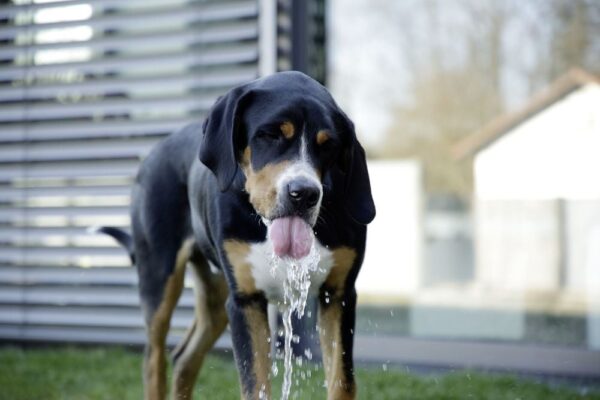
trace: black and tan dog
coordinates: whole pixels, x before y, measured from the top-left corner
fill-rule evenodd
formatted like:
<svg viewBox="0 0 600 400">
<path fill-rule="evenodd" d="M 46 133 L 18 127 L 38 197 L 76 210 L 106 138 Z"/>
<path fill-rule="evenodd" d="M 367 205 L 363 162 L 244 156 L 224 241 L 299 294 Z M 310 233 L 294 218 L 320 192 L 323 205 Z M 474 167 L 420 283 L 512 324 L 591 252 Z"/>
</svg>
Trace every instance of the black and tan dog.
<svg viewBox="0 0 600 400">
<path fill-rule="evenodd" d="M 113 228 L 101 228 L 104 232 L 114 237 L 128 249 L 139 273 L 139 288 L 148 334 L 144 371 L 146 399 L 163 399 L 166 394 L 166 375 L 165 342 L 173 310 L 181 293 L 185 266 L 190 265 L 195 275 L 195 320 L 186 337 L 174 352 L 173 398 L 191 398 L 193 385 L 205 355 L 229 323 L 243 398 L 258 399 L 260 391 L 269 395 L 270 348 L 267 303 L 280 301 L 282 294 L 282 270 L 272 274 L 268 265 L 273 253 L 283 257 L 302 258 L 314 246 L 320 253 L 320 268 L 312 277 L 313 292 L 319 297 L 319 330 L 330 399 L 349 399 L 355 396 L 352 349 L 355 318 L 356 294 L 354 286 L 365 250 L 366 226 L 375 216 L 364 152 L 357 140 L 352 123 L 339 108 L 325 88 L 307 76 L 297 72 L 284 72 L 234 88 L 216 102 L 203 126 L 191 125 L 171 135 L 158 144 L 142 164 L 132 194 L 132 236 Z"/>
</svg>

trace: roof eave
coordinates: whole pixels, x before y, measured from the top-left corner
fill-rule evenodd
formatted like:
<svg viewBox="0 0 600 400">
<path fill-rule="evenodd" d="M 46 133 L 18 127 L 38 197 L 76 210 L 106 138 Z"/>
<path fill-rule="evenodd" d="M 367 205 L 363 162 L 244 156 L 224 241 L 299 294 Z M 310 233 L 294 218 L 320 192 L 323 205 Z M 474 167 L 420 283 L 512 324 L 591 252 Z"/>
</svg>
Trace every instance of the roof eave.
<svg viewBox="0 0 600 400">
<path fill-rule="evenodd" d="M 461 160 L 473 155 L 485 148 L 498 139 L 507 132 L 525 121 L 577 89 L 587 84 L 592 83 L 600 84 L 600 80 L 593 75 L 579 68 L 573 68 L 553 82 L 550 86 L 534 96 L 519 110 L 496 117 L 477 131 L 467 136 L 455 145 L 452 149 L 452 154 L 456 160 Z"/>
</svg>

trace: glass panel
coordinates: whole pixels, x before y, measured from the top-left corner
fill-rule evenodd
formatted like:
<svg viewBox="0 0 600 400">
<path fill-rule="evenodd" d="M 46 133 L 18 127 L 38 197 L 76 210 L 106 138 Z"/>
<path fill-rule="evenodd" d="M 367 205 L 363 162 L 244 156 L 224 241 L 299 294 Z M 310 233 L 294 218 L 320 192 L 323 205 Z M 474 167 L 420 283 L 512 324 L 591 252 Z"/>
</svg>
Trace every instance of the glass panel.
<svg viewBox="0 0 600 400">
<path fill-rule="evenodd" d="M 360 304 L 357 320 L 357 334 L 547 345 L 600 350 L 600 185 L 600 83 L 595 75 L 598 40 L 596 6 L 528 2 L 519 8 L 511 2 L 398 2 L 372 7 L 365 0 L 348 5 L 336 0 L 330 6 L 330 85 L 344 110 L 354 119 L 359 136 L 372 158 L 370 165 L 371 184 L 377 207 L 377 219 L 370 225 L 366 258 L 357 283 Z M 577 46 L 582 56 L 579 60 L 551 45 L 566 42 L 578 25 L 590 41 Z M 530 17 L 542 12 L 550 16 L 549 25 L 565 27 L 559 32 Z M 570 65 L 579 65 L 587 70 L 569 70 Z"/>
</svg>

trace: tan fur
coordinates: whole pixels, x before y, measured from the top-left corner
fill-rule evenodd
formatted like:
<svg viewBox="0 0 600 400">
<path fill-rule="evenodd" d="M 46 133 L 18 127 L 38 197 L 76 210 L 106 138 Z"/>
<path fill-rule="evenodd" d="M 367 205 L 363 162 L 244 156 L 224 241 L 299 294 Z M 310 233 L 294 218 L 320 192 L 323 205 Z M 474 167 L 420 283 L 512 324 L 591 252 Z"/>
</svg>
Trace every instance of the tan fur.
<svg viewBox="0 0 600 400">
<path fill-rule="evenodd" d="M 165 286 L 162 300 L 160 305 L 152 317 L 151 323 L 149 329 L 149 350 L 146 356 L 144 368 L 145 374 L 146 388 L 145 398 L 149 400 L 161 400 L 165 398 L 166 392 L 166 363 L 165 344 L 166 338 L 170 325 L 171 316 L 181 294 L 183 286 L 185 266 L 190 257 L 193 244 L 192 239 L 185 242 L 177 253 L 175 265 L 173 274 L 169 277 Z"/>
<path fill-rule="evenodd" d="M 354 263 L 356 256 L 355 250 L 347 247 L 341 247 L 333 250 L 333 265 L 325 282 L 326 286 L 334 290 L 335 293 L 330 294 L 334 296 L 340 296 L 345 286 L 346 279 Z"/>
<path fill-rule="evenodd" d="M 316 141 L 318 145 L 322 145 L 327 141 L 330 139 L 328 131 L 322 130 L 318 132 L 316 137 Z"/>
<path fill-rule="evenodd" d="M 195 299 L 195 318 L 193 324 L 181 345 L 174 352 L 180 354 L 173 367 L 173 399 L 191 399 L 193 395 L 193 387 L 206 354 L 213 346 L 227 326 L 228 320 L 225 305 L 228 294 L 228 287 L 223 275 L 212 273 L 208 264 L 204 259 L 193 265 L 193 271 L 197 279 L 194 287 Z"/>
<path fill-rule="evenodd" d="M 243 169 L 246 176 L 245 190 L 249 193 L 251 203 L 257 212 L 261 215 L 267 218 L 271 217 L 276 207 L 277 197 L 277 190 L 275 186 L 279 176 L 289 165 L 289 161 L 286 161 L 275 164 L 268 164 L 258 171 L 253 171 L 251 163 Z"/>
<path fill-rule="evenodd" d="M 247 260 L 247 257 L 250 251 L 250 246 L 246 243 L 236 240 L 225 240 L 223 246 L 230 264 L 233 268 L 233 272 L 237 283 L 238 291 L 244 294 L 252 294 L 257 292 L 254 279 L 251 272 L 251 267 Z"/>
<path fill-rule="evenodd" d="M 270 344 L 268 341 L 270 334 L 267 316 L 265 310 L 261 310 L 256 306 L 249 306 L 244 309 L 244 312 L 249 329 L 252 342 L 253 356 L 253 370 L 256 380 L 256 384 L 254 388 L 254 392 L 248 399 L 260 399 L 259 394 L 262 389 L 266 395 L 265 399 L 271 399 L 271 390 L 269 378 L 270 365 L 271 365 L 269 354 L 270 354 Z"/>
<path fill-rule="evenodd" d="M 343 305 L 340 298 L 344 289 L 347 277 L 356 259 L 356 253 L 352 248 L 342 247 L 333 251 L 334 264 L 324 284 L 334 293 L 330 293 L 330 303 L 325 307 L 319 307 L 319 332 L 323 357 L 323 361 L 327 382 L 329 400 L 339 400 L 354 399 L 356 395 L 356 389 L 354 384 L 346 381 L 342 356 L 341 325 L 342 309 Z"/>
<path fill-rule="evenodd" d="M 327 383 L 328 393 L 327 400 L 336 400 L 355 399 L 356 388 L 354 383 L 348 383 L 345 376 L 342 355 L 343 349 L 341 339 L 341 303 L 336 302 L 325 308 L 321 308 L 319 314 L 319 333 L 323 358 L 323 362 Z"/>
<path fill-rule="evenodd" d="M 252 343 L 253 355 L 254 360 L 253 364 L 254 372 L 256 378 L 255 393 L 247 394 L 251 399 L 258 399 L 260 390 L 263 389 L 268 396 L 265 398 L 270 398 L 270 386 L 268 374 L 270 367 L 270 362 L 269 358 L 270 346 L 267 341 L 270 336 L 268 322 L 266 312 L 255 305 L 250 305 L 244 308 L 244 312 Z M 247 260 L 250 249 L 249 244 L 236 240 L 226 240 L 224 243 L 224 250 L 233 270 L 239 292 L 248 295 L 256 293 L 258 291 L 251 273 L 251 267 Z"/>
<path fill-rule="evenodd" d="M 244 171 L 248 168 L 250 167 L 251 159 L 251 149 L 249 146 L 244 149 L 241 159 L 241 164 Z"/>
<path fill-rule="evenodd" d="M 291 122 L 287 121 L 280 125 L 280 129 L 283 135 L 286 139 L 290 139 L 294 137 L 295 131 L 294 125 Z"/>
</svg>

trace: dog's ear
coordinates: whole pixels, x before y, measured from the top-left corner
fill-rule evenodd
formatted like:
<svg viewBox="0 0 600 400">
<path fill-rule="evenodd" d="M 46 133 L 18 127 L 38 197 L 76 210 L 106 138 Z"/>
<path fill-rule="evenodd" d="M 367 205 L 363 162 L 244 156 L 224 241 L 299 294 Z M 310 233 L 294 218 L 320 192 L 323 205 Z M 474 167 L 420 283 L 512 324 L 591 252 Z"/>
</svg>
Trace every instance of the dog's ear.
<svg viewBox="0 0 600 400">
<path fill-rule="evenodd" d="M 360 224 L 366 225 L 374 219 L 376 212 L 372 195 L 366 160 L 365 151 L 357 139 L 353 124 L 347 116 L 342 111 L 340 119 L 341 125 L 345 131 L 344 134 L 346 141 L 345 148 L 343 152 L 342 169 L 345 174 L 345 206 L 347 211 L 354 221 Z"/>
<path fill-rule="evenodd" d="M 244 136 L 241 130 L 241 116 L 246 100 L 249 96 L 249 92 L 244 85 L 233 89 L 215 102 L 203 124 L 203 139 L 200 147 L 199 160 L 213 172 L 217 179 L 221 191 L 226 191 L 230 186 L 236 174 L 238 167 L 237 156 L 242 149 Z"/>
</svg>

